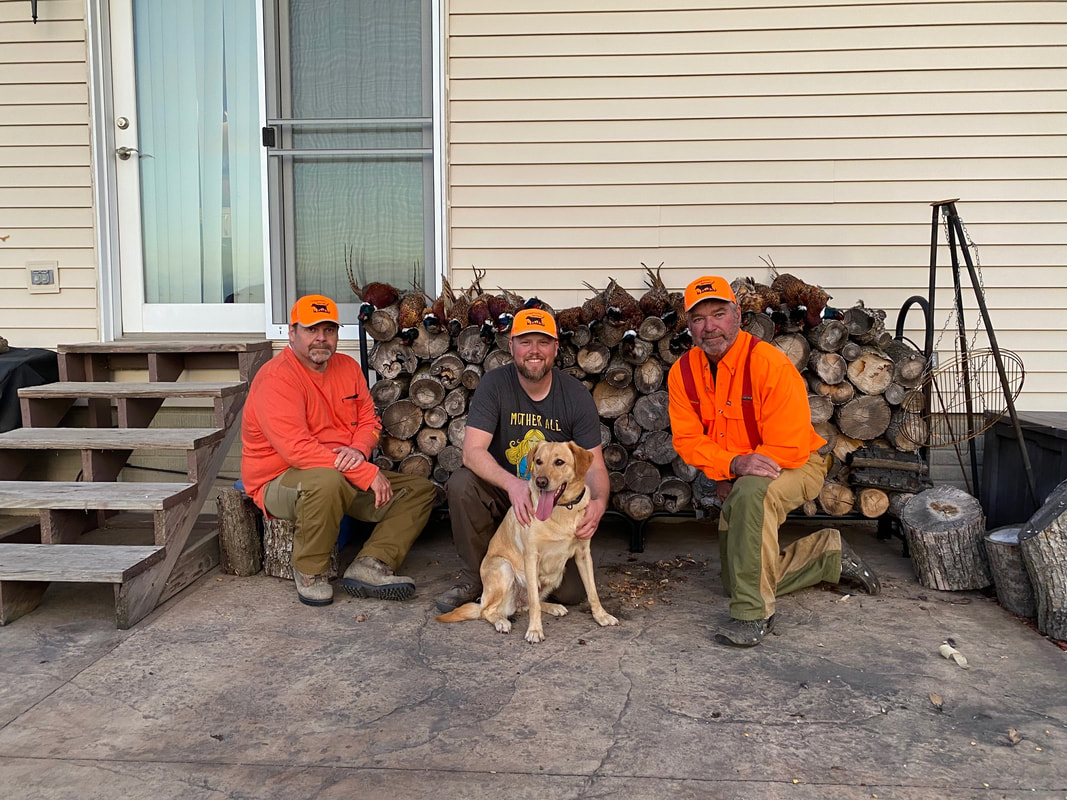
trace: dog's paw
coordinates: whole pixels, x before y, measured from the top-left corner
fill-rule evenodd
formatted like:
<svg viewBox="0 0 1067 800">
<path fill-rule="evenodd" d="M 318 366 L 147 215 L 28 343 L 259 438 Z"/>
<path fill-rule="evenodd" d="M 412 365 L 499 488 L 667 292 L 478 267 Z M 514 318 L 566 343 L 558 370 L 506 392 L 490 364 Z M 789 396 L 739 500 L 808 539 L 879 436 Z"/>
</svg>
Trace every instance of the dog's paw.
<svg viewBox="0 0 1067 800">
<path fill-rule="evenodd" d="M 525 640 L 530 643 L 538 643 L 544 641 L 544 634 L 542 629 L 529 628 L 525 635 Z"/>
<path fill-rule="evenodd" d="M 564 605 L 555 603 L 546 603 L 542 603 L 541 607 L 543 612 L 556 617 L 561 617 L 568 614 L 568 610 Z"/>
<path fill-rule="evenodd" d="M 505 634 L 510 633 L 512 626 L 510 619 L 504 618 L 506 619 L 499 620 L 494 623 L 494 626 L 497 631 Z"/>
<path fill-rule="evenodd" d="M 619 625 L 618 619 L 605 611 L 602 611 L 598 613 L 594 613 L 594 620 L 601 626 L 615 626 Z"/>
</svg>

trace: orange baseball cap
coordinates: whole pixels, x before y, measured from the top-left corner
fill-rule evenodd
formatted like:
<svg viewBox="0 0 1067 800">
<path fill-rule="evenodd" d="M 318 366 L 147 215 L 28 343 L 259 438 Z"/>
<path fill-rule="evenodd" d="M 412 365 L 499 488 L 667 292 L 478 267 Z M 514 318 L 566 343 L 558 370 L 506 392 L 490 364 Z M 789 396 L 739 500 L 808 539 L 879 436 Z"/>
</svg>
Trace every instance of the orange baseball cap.
<svg viewBox="0 0 1067 800">
<path fill-rule="evenodd" d="M 685 309 L 687 312 L 700 302 L 711 299 L 720 300 L 736 304 L 735 294 L 729 284 L 724 278 L 717 276 L 703 276 L 691 282 L 686 288 L 684 296 Z"/>
<path fill-rule="evenodd" d="M 321 295 L 309 295 L 300 298 L 292 305 L 290 317 L 292 324 L 299 324 L 304 327 L 311 327 L 322 322 L 331 322 L 340 326 L 337 305 L 330 299 Z"/>
<path fill-rule="evenodd" d="M 547 311 L 540 309 L 523 309 L 516 313 L 513 320 L 511 330 L 511 336 L 517 336 L 529 333 L 541 333 L 558 340 L 557 328 L 553 316 Z"/>
</svg>

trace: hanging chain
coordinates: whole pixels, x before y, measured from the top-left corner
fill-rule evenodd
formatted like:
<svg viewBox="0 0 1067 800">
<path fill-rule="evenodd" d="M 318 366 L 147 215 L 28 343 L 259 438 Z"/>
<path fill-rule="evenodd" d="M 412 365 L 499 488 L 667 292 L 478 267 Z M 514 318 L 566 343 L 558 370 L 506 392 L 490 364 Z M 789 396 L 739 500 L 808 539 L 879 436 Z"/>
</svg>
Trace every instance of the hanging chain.
<svg viewBox="0 0 1067 800">
<path fill-rule="evenodd" d="M 963 235 L 963 241 L 957 243 L 962 247 L 967 248 L 971 251 L 976 275 L 978 279 L 978 291 L 984 297 L 984 278 L 981 267 L 979 247 L 972 239 L 966 226 L 961 217 L 957 215 Z M 949 327 L 957 328 L 956 322 L 963 310 L 954 302 L 951 312 L 934 345 L 933 352 L 939 352 L 941 340 Z M 973 351 L 980 329 L 980 317 L 978 318 L 969 345 L 969 351 Z M 952 241 L 949 235 L 949 223 L 947 215 L 942 214 L 942 224 L 944 228 L 946 244 Z M 953 337 L 954 351 L 958 359 L 960 355 L 958 339 Z"/>
</svg>

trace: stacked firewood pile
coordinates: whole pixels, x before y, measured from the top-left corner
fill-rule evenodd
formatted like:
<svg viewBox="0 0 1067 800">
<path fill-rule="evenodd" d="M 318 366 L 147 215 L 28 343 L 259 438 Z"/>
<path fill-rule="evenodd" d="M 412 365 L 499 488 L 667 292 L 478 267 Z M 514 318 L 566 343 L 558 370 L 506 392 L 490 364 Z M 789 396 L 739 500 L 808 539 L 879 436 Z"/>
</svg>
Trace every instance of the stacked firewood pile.
<svg viewBox="0 0 1067 800">
<path fill-rule="evenodd" d="M 647 519 L 654 511 L 710 510 L 716 507 L 714 482 L 681 461 L 671 446 L 666 371 L 693 344 L 686 328 L 682 293 L 667 290 L 657 270 L 647 269 L 646 290 L 639 299 L 612 280 L 580 306 L 555 311 L 537 299 L 483 291 L 479 270 L 471 287 L 456 292 L 446 282 L 441 296 L 432 301 L 419 291 L 401 292 L 380 282 L 360 287 L 349 269 L 350 284 L 361 300 L 360 320 L 374 343 L 368 362 L 379 378 L 370 390 L 385 428 L 375 462 L 385 468 L 428 477 L 441 486 L 460 465 L 468 403 L 483 374 L 511 361 L 507 343 L 511 318 L 522 307 L 543 307 L 555 314 L 561 336 L 557 366 L 586 384 L 601 416 L 602 445 L 611 480 L 613 508 L 635 520 Z M 926 362 L 916 350 L 892 338 L 885 328 L 885 312 L 860 305 L 840 312 L 827 306 L 829 295 L 789 274 L 776 274 L 770 287 L 746 278 L 733 281 L 746 330 L 780 348 L 802 373 L 809 387 L 813 423 L 837 458 L 818 501 L 805 509 L 839 516 L 857 512 L 873 518 L 889 511 L 891 498 L 923 490 L 929 483 L 916 443 L 924 440 L 922 381 Z"/>
</svg>

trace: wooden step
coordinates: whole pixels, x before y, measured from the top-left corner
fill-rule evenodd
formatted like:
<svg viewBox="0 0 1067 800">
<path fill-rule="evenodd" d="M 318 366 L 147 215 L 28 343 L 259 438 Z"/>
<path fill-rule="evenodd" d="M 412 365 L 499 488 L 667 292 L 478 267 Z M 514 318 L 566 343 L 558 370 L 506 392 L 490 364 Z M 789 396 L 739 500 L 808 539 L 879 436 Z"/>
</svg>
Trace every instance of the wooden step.
<svg viewBox="0 0 1067 800">
<path fill-rule="evenodd" d="M 147 606 L 141 599 L 148 585 L 147 580 L 156 565 L 161 565 L 166 555 L 166 548 L 159 546 L 28 544 L 2 543 L 0 547 L 0 625 L 7 624 L 37 607 L 50 581 L 86 583 L 110 583 L 115 585 L 116 609 L 116 623 L 119 628 L 127 629 L 145 616 L 155 605 Z"/>
<path fill-rule="evenodd" d="M 196 484 L 186 483 L 125 482 L 109 483 L 42 481 L 0 481 L 0 509 L 102 510 L 147 512 L 164 510 L 195 497 L 197 490 Z"/>
<path fill-rule="evenodd" d="M 246 389 L 247 385 L 245 381 L 225 382 L 114 382 L 105 381 L 91 382 L 62 381 L 53 383 L 19 389 L 19 397 L 33 399 L 104 398 L 211 398 L 231 396 Z"/>
<path fill-rule="evenodd" d="M 200 368 L 211 369 L 236 369 L 242 380 L 250 381 L 259 367 L 272 357 L 272 346 L 269 340 L 241 340 L 219 341 L 215 335 L 199 339 L 189 336 L 179 338 L 162 341 L 143 339 L 125 339 L 113 342 L 91 342 L 58 346 L 59 374 L 63 381 L 87 381 L 110 380 L 117 369 L 147 369 L 150 381 L 174 381 L 186 369 Z"/>
<path fill-rule="evenodd" d="M 221 441 L 225 435 L 224 429 L 155 428 L 19 428 L 0 435 L 0 449 L 31 450 L 88 450 L 179 449 L 192 450 L 204 447 Z"/>
<path fill-rule="evenodd" d="M 19 394 L 23 426 L 41 428 L 59 426 L 76 399 L 87 399 L 89 407 L 89 427 L 104 428 L 113 426 L 112 405 L 116 405 L 118 427 L 148 427 L 166 399 L 212 399 L 215 413 L 214 425 L 224 429 L 232 424 L 249 385 L 244 381 L 208 382 L 175 382 L 171 381 L 137 382 L 96 381 L 92 382 L 62 381 L 21 390 Z"/>
</svg>

